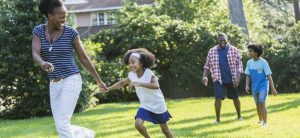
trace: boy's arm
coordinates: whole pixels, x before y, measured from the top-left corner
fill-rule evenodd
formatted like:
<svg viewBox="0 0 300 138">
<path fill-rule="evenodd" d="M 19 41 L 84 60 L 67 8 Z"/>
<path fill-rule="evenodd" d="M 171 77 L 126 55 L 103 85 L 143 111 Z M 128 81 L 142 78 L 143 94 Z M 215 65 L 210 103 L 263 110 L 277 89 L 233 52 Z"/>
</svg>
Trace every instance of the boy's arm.
<svg viewBox="0 0 300 138">
<path fill-rule="evenodd" d="M 126 85 L 130 83 L 130 79 L 128 77 L 116 83 L 109 87 L 108 87 L 107 91 L 109 91 L 113 90 L 118 89 L 125 86 Z"/>
<path fill-rule="evenodd" d="M 139 86 L 144 87 L 150 89 L 159 89 L 160 87 L 159 83 L 158 82 L 157 77 L 153 76 L 151 78 L 151 82 L 149 83 L 143 83 L 133 82 L 129 85 L 134 86 Z"/>
<path fill-rule="evenodd" d="M 276 90 L 273 82 L 272 77 L 273 76 L 269 75 L 267 76 L 270 84 L 271 90 L 271 91 L 274 96 L 277 95 L 277 91 Z"/>
</svg>

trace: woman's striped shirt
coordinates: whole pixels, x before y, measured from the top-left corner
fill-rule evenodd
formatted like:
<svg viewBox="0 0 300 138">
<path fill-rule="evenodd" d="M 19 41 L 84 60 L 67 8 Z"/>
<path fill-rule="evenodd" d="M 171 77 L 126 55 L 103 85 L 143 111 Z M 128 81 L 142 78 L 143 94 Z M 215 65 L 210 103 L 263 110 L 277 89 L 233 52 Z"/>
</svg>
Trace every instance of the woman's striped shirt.
<svg viewBox="0 0 300 138">
<path fill-rule="evenodd" d="M 46 38 L 46 24 L 42 24 L 37 26 L 33 29 L 33 34 L 34 34 L 40 37 L 41 45 L 41 56 L 43 60 L 52 63 L 54 67 L 54 71 L 48 74 L 50 81 L 51 79 L 60 78 L 65 78 L 72 75 L 80 72 L 80 71 L 74 60 L 74 52 L 73 43 L 74 39 L 78 36 L 78 32 L 74 29 L 69 26 L 64 26 L 64 30 L 62 35 L 54 42 L 52 46 L 52 50 L 50 52 L 50 44 L 48 40 Z"/>
</svg>

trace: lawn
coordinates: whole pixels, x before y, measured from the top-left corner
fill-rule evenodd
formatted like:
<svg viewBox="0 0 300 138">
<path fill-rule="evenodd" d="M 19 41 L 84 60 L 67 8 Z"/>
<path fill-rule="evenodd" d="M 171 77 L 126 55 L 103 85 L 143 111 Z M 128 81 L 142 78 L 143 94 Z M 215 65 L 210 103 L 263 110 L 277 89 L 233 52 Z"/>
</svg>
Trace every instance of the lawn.
<svg viewBox="0 0 300 138">
<path fill-rule="evenodd" d="M 214 98 L 194 98 L 175 100 L 167 100 L 167 104 L 169 111 L 174 117 L 170 120 L 169 125 L 175 136 L 179 138 L 210 137 L 294 137 L 300 137 L 300 94 L 283 94 L 275 97 L 269 95 L 267 103 L 268 107 L 268 125 L 265 129 L 259 126 L 254 103 L 252 97 L 248 96 L 241 97 L 242 111 L 242 116 L 244 117 L 244 121 L 238 121 L 232 101 L 227 99 L 223 101 L 221 116 L 221 124 L 217 125 L 212 124 L 215 120 L 214 115 Z M 121 103 L 103 104 L 74 115 L 72 121 L 73 124 L 90 128 L 96 131 L 96 137 L 103 138 L 129 138 L 141 137 L 134 127 L 134 116 L 137 110 L 139 104 L 136 102 L 131 102 L 129 103 Z M 57 137 L 53 121 L 51 117 L 45 117 L 41 118 L 35 118 L 24 120 L 11 121 L 9 120 L 0 120 L 0 137 L 7 138 L 11 137 L 16 138 L 34 138 Z M 164 137 L 160 130 L 159 126 L 150 123 L 146 123 L 149 132 L 152 137 Z"/>
</svg>

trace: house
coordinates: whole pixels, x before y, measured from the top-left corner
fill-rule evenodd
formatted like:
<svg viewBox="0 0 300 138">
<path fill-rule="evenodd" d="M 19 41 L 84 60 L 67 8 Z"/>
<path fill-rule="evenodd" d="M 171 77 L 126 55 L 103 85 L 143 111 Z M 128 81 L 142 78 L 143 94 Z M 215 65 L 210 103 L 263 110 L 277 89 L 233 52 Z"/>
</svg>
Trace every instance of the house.
<svg viewBox="0 0 300 138">
<path fill-rule="evenodd" d="M 112 11 L 115 10 L 122 8 L 123 4 L 124 4 L 122 0 L 65 0 L 65 5 L 68 10 L 69 14 L 71 14 L 73 18 L 74 22 L 74 25 L 80 34 L 81 38 L 85 38 L 100 31 L 100 30 L 108 28 L 116 24 L 116 22 L 114 18 L 112 18 Z M 137 4 L 140 5 L 153 5 L 154 1 L 155 0 L 137 0 Z"/>
</svg>

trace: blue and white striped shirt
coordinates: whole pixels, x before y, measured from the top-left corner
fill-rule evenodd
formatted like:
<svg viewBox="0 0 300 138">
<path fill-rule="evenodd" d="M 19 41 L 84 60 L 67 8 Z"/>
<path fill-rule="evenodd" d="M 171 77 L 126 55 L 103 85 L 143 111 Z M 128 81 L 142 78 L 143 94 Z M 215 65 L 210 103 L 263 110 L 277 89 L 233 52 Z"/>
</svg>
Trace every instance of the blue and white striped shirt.
<svg viewBox="0 0 300 138">
<path fill-rule="evenodd" d="M 45 24 L 42 24 L 37 26 L 33 29 L 33 34 L 34 34 L 40 37 L 41 45 L 41 56 L 43 60 L 52 63 L 54 67 L 54 71 L 48 74 L 50 80 L 56 78 L 65 78 L 80 72 L 79 69 L 74 60 L 74 52 L 73 43 L 74 39 L 78 36 L 78 32 L 74 29 L 69 26 L 64 26 L 64 30 L 62 35 L 53 43 L 52 50 L 50 51 L 49 52 L 50 44 L 46 38 L 45 31 L 46 27 Z"/>
</svg>

